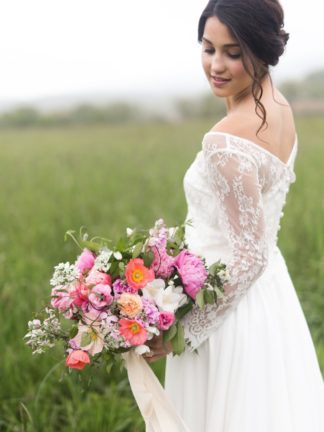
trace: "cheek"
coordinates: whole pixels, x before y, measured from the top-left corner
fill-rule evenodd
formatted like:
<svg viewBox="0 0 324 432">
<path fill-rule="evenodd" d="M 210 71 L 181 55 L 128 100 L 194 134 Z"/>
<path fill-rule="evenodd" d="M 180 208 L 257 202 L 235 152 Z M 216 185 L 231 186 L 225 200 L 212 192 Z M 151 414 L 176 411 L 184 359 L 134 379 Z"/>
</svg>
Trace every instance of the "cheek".
<svg viewBox="0 0 324 432">
<path fill-rule="evenodd" d="M 230 68 L 232 75 L 238 78 L 242 78 L 246 75 L 248 76 L 245 70 L 242 62 L 239 61 L 231 63 Z"/>
<path fill-rule="evenodd" d="M 202 66 L 206 74 L 209 72 L 210 68 L 211 61 L 210 61 L 209 57 L 204 55 L 203 53 L 201 58 L 202 64 Z"/>
</svg>

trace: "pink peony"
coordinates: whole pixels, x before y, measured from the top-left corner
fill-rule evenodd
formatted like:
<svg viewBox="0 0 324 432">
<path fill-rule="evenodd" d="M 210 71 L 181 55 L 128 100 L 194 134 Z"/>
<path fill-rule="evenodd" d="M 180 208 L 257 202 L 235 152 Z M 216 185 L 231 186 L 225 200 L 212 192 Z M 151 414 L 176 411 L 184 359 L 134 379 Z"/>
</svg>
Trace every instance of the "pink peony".
<svg viewBox="0 0 324 432">
<path fill-rule="evenodd" d="M 70 368 L 82 370 L 86 364 L 90 364 L 90 357 L 89 357 L 88 353 L 81 350 L 75 350 L 70 353 L 66 359 L 66 365 Z"/>
<path fill-rule="evenodd" d="M 80 271 L 82 273 L 88 270 L 91 270 L 94 264 L 95 260 L 95 258 L 91 251 L 85 248 L 82 253 L 78 258 L 75 264 L 76 266 Z"/>
<path fill-rule="evenodd" d="M 172 325 L 175 321 L 175 314 L 171 312 L 165 311 L 161 311 L 159 317 L 159 329 L 164 330 L 168 330 Z"/>
<path fill-rule="evenodd" d="M 94 308 L 96 308 L 100 309 L 106 306 L 111 304 L 113 300 L 113 298 L 111 294 L 111 288 L 109 285 L 101 284 L 97 284 L 97 285 L 93 287 L 90 294 L 89 295 L 89 301 Z"/>
<path fill-rule="evenodd" d="M 105 273 L 92 269 L 86 278 L 85 281 L 87 285 L 96 285 L 100 284 L 107 285 L 111 286 L 112 283 L 111 276 Z"/>
<path fill-rule="evenodd" d="M 164 246 L 154 246 L 150 248 L 154 255 L 154 259 L 150 267 L 153 270 L 157 277 L 165 278 L 169 278 L 174 270 L 174 262 L 175 258 L 168 255 L 166 250 Z"/>
<path fill-rule="evenodd" d="M 174 264 L 177 269 L 183 283 L 184 289 L 189 296 L 193 299 L 195 299 L 197 294 L 204 284 L 206 280 L 208 275 L 206 269 L 202 260 L 198 257 L 187 250 L 182 250 L 175 258 Z"/>
</svg>

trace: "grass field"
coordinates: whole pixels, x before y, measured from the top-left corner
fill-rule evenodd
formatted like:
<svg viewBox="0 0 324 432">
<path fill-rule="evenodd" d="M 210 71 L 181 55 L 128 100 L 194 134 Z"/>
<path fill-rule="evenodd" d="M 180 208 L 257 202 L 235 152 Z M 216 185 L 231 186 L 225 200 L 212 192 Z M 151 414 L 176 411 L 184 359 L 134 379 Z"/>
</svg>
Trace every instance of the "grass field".
<svg viewBox="0 0 324 432">
<path fill-rule="evenodd" d="M 183 222 L 186 212 L 182 181 L 184 172 L 200 148 L 202 135 L 212 126 L 206 122 L 135 125 L 94 128 L 0 131 L 0 182 L 1 186 L 0 239 L 0 312 L 1 320 L 0 343 L 0 431 L 73 432 L 139 432 L 145 429 L 130 392 L 124 371 L 114 370 L 109 376 L 103 367 L 92 378 L 87 371 L 81 376 L 68 373 L 61 362 L 62 351 L 58 348 L 45 356 L 35 357 L 23 341 L 27 320 L 48 300 L 50 279 L 54 265 L 61 261 L 73 260 L 77 252 L 72 243 L 64 243 L 64 231 L 86 225 L 90 234 L 109 235 L 114 239 L 127 226 L 149 227 L 155 219 L 163 216 L 168 224 L 172 225 Z M 298 119 L 299 153 L 296 166 L 297 181 L 292 187 L 287 203 L 280 236 L 280 246 L 285 257 L 314 340 L 321 367 L 324 373 L 324 191 L 324 121 L 319 118 Z M 163 379 L 163 361 L 153 366 L 159 377 Z"/>
</svg>

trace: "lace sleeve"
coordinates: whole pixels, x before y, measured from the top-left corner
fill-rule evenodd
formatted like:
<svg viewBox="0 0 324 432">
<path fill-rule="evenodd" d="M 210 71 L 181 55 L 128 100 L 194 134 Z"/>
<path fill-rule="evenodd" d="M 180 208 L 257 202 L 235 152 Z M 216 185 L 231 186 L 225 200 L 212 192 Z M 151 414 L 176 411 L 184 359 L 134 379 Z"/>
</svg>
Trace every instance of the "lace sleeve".
<svg viewBox="0 0 324 432">
<path fill-rule="evenodd" d="M 230 277 L 224 288 L 226 294 L 216 305 L 207 305 L 202 309 L 194 307 L 192 311 L 183 318 L 185 337 L 190 343 L 190 349 L 194 350 L 222 324 L 230 312 L 235 308 L 242 297 L 250 287 L 262 273 L 266 266 L 268 257 L 265 236 L 265 224 L 257 162 L 252 155 L 244 153 L 225 144 L 219 145 L 214 137 L 213 142 L 209 142 L 202 148 L 209 181 L 219 210 L 219 223 L 226 235 L 231 251 L 229 262 L 226 262 Z"/>
</svg>

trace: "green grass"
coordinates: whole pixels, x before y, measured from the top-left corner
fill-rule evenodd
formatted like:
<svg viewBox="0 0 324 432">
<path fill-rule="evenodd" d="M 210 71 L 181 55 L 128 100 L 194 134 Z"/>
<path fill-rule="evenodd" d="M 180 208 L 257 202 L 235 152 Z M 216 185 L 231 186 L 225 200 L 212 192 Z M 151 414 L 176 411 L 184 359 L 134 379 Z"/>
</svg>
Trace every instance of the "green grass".
<svg viewBox="0 0 324 432">
<path fill-rule="evenodd" d="M 185 171 L 200 148 L 202 135 L 211 126 L 206 122 L 192 122 L 185 124 L 157 124 L 46 130 L 0 131 L 0 182 L 1 186 L 0 239 L 0 314 L 1 318 L 0 345 L 0 431 L 46 431 L 139 432 L 145 428 L 131 395 L 125 373 L 115 369 L 109 376 L 102 366 L 92 377 L 87 371 L 80 377 L 76 373 L 69 374 L 60 362 L 63 352 L 58 348 L 43 356 L 33 357 L 23 341 L 27 321 L 48 299 L 50 279 L 54 265 L 59 261 L 74 260 L 76 252 L 72 243 L 64 243 L 63 238 L 64 231 L 86 225 L 91 234 L 108 235 L 115 239 L 126 226 L 149 227 L 154 220 L 162 216 L 171 225 L 182 222 L 187 214 L 182 182 Z M 298 120 L 299 144 L 299 155 L 296 166 L 297 183 L 293 185 L 287 203 L 280 236 L 280 246 L 285 256 L 315 342 L 322 370 L 324 372 L 324 332 L 322 322 L 324 310 L 324 200 L 321 187 L 324 183 L 322 164 L 324 152 L 321 140 L 324 135 L 324 126 L 321 118 Z M 163 380 L 164 365 L 162 360 L 154 368 L 159 377 Z"/>
</svg>

